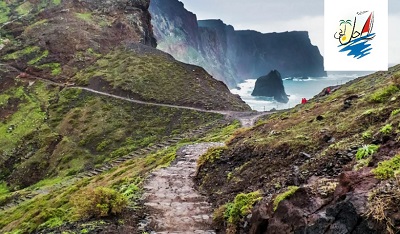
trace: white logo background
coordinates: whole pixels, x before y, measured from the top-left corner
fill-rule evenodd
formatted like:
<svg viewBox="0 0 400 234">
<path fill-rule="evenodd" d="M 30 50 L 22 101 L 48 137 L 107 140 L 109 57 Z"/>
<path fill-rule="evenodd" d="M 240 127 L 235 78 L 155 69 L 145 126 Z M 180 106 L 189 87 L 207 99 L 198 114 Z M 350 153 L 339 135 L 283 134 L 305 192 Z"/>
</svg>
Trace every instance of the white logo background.
<svg viewBox="0 0 400 234">
<path fill-rule="evenodd" d="M 324 37 L 324 66 L 326 71 L 371 71 L 388 70 L 388 0 L 325 0 Z M 339 31 L 340 20 L 350 20 L 353 22 L 355 17 L 357 17 L 357 25 L 361 24 L 361 28 L 372 11 L 374 12 L 374 21 L 372 33 L 375 33 L 375 38 L 369 42 L 372 49 L 369 54 L 362 58 L 358 59 L 351 56 L 347 56 L 348 52 L 339 52 L 341 48 L 338 47 L 340 44 L 339 40 L 334 38 L 335 33 Z M 369 12 L 359 15 L 356 13 L 368 11 Z"/>
</svg>

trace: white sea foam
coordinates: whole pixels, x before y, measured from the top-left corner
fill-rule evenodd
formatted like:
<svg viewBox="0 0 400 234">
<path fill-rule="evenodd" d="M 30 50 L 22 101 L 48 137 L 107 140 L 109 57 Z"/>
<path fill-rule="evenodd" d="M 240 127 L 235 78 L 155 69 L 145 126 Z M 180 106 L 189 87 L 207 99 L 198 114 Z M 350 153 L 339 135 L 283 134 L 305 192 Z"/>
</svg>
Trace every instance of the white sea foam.
<svg viewBox="0 0 400 234">
<path fill-rule="evenodd" d="M 286 93 L 289 95 L 289 101 L 287 104 L 279 103 L 273 100 L 273 98 L 263 97 L 258 97 L 250 96 L 254 88 L 256 80 L 254 79 L 249 79 L 238 85 L 239 89 L 232 89 L 231 91 L 232 93 L 240 95 L 241 97 L 252 109 L 260 111 L 275 109 L 285 109 L 293 107 L 301 103 L 301 99 L 304 98 L 310 99 L 311 98 L 322 91 L 325 87 L 330 86 L 336 85 L 343 84 L 365 74 L 363 73 L 355 73 L 345 74 L 335 73 L 331 73 L 326 77 L 315 78 L 301 79 L 284 79 L 283 81 L 285 88 Z"/>
</svg>

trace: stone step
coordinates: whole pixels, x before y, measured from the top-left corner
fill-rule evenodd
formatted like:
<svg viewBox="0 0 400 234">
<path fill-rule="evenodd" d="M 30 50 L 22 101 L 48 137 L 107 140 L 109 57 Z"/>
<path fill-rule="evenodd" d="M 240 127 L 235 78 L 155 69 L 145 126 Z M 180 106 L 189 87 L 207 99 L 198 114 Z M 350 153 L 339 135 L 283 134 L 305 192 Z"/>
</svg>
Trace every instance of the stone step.
<svg viewBox="0 0 400 234">
<path fill-rule="evenodd" d="M 102 167 L 108 170 L 112 168 L 112 165 L 108 164 L 107 164 Z"/>
<path fill-rule="evenodd" d="M 141 153 L 145 153 L 146 154 L 150 152 L 151 150 L 147 148 L 140 150 Z"/>
<path fill-rule="evenodd" d="M 159 149 L 159 147 L 155 146 L 151 146 L 149 149 L 152 151 Z"/>
<path fill-rule="evenodd" d="M 98 172 L 94 171 L 90 171 L 86 174 L 91 177 L 99 174 Z"/>
</svg>

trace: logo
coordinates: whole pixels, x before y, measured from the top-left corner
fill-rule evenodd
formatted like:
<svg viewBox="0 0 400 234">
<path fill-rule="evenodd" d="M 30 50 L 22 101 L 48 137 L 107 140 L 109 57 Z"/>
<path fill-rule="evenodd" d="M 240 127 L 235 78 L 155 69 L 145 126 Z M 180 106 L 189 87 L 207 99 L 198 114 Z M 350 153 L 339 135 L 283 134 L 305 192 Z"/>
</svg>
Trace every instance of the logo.
<svg viewBox="0 0 400 234">
<path fill-rule="evenodd" d="M 324 63 L 326 71 L 367 71 L 388 70 L 388 0 L 325 0 L 325 16 Z"/>
<path fill-rule="evenodd" d="M 375 13 L 367 11 L 357 12 L 357 16 L 361 16 L 369 13 L 369 16 L 365 22 L 360 20 L 360 17 L 354 16 L 354 20 L 349 19 L 345 20 L 343 19 L 339 21 L 339 30 L 335 33 L 334 38 L 339 41 L 339 52 L 344 52 L 356 59 L 360 59 L 370 54 L 372 49 L 370 41 L 373 40 L 376 35 L 372 31 L 373 28 L 374 14 Z"/>
</svg>

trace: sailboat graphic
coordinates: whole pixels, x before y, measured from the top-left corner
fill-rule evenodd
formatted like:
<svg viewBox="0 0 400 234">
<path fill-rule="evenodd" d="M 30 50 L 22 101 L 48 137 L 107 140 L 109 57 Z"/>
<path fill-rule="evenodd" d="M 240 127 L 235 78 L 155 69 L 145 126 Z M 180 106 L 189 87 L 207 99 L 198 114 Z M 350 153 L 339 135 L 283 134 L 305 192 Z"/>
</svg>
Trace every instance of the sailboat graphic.
<svg viewBox="0 0 400 234">
<path fill-rule="evenodd" d="M 365 23 L 361 32 L 361 37 L 367 36 L 367 35 L 371 34 L 371 33 L 373 26 L 374 17 L 374 13 L 372 12 L 366 21 L 366 23 Z"/>
<path fill-rule="evenodd" d="M 335 33 L 334 38 L 339 40 L 340 45 L 338 47 L 340 48 L 339 52 L 346 52 L 348 56 L 355 57 L 353 58 L 359 59 L 363 58 L 371 53 L 372 47 L 371 40 L 373 40 L 376 34 L 372 32 L 374 22 L 374 12 L 371 12 L 364 24 L 362 28 L 357 25 L 358 17 L 356 16 L 353 21 L 349 20 L 340 20 L 340 29 Z"/>
</svg>

